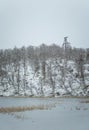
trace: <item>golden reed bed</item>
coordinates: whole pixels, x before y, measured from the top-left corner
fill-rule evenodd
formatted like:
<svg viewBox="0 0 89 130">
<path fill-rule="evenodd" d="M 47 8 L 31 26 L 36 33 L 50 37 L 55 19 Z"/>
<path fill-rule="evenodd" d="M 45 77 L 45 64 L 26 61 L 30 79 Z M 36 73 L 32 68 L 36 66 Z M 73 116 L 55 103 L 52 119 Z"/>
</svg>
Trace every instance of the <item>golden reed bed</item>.
<svg viewBox="0 0 89 130">
<path fill-rule="evenodd" d="M 8 113 L 15 112 L 28 111 L 35 110 L 39 110 L 52 109 L 50 108 L 55 107 L 55 104 L 48 104 L 46 105 L 42 105 L 34 106 L 36 105 L 30 106 L 25 106 L 11 107 L 1 107 L 0 109 L 0 113 Z"/>
</svg>

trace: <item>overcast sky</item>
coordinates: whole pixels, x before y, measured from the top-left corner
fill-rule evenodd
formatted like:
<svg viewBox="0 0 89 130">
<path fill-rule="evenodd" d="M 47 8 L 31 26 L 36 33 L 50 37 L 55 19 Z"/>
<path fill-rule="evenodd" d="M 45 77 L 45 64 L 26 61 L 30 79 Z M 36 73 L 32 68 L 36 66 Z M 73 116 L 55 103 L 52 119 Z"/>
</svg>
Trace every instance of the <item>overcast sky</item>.
<svg viewBox="0 0 89 130">
<path fill-rule="evenodd" d="M 42 43 L 48 44 L 49 45 L 53 43 L 57 44 L 62 45 L 64 36 L 68 36 L 69 38 L 68 39 L 72 46 L 79 47 L 89 48 L 89 0 L 0 0 L 0 49 L 10 48 L 14 48 L 15 46 L 20 47 L 24 46 L 23 45 L 27 46 L 31 45 L 36 46 L 41 44 Z"/>
</svg>

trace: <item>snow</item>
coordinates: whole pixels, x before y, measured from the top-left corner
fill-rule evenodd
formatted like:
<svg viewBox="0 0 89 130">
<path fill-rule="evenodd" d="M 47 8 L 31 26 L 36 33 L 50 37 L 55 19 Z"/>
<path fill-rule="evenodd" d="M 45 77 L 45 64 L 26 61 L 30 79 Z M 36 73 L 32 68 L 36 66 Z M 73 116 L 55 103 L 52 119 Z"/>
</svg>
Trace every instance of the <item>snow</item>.
<svg viewBox="0 0 89 130">
<path fill-rule="evenodd" d="M 38 71 L 36 72 L 35 73 L 35 69 L 28 61 L 26 64 L 26 71 L 25 80 L 24 77 L 24 69 L 22 63 L 20 63 L 20 86 L 19 95 L 25 95 L 23 94 L 30 96 L 32 95 L 37 96 L 42 96 L 40 95 L 49 96 L 51 93 L 52 95 L 52 82 L 53 82 L 55 90 L 55 96 L 56 94 L 63 95 L 69 93 L 75 96 L 75 95 L 80 96 L 80 95 L 85 96 L 89 94 L 89 88 L 87 88 L 86 93 L 84 91 L 82 86 L 81 85 L 79 77 L 76 77 L 77 72 L 77 68 L 75 62 L 70 60 L 68 61 L 67 62 L 67 68 L 64 70 L 63 71 L 64 64 L 64 60 L 60 60 L 60 58 L 51 58 L 44 62 L 46 62 L 46 66 L 45 70 L 46 72 L 45 77 L 46 75 L 45 80 L 43 74 L 42 76 L 42 71 L 41 64 L 40 62 L 40 67 Z M 8 70 L 8 75 L 11 80 L 12 80 L 12 76 L 14 75 L 14 81 L 15 79 L 14 88 L 11 82 L 10 85 L 5 77 L 3 80 L 4 84 L 6 81 L 7 83 L 8 84 L 4 85 L 4 89 L 1 83 L 0 88 L 0 95 L 7 96 L 16 95 L 14 96 L 18 95 L 18 93 L 16 94 L 18 84 L 17 79 L 18 73 L 16 72 L 14 72 L 14 67 L 11 64 L 12 68 L 11 68 L 7 66 Z M 84 67 L 85 82 L 88 87 L 89 85 L 89 64 L 85 64 Z M 50 80 L 50 74 L 51 76 L 51 77 L 53 81 Z M 64 71 L 65 71 L 65 76 L 63 76 Z M 25 81 L 25 89 L 24 86 L 24 79 Z M 14 89 L 15 86 L 16 90 Z M 5 88 L 5 92 L 4 90 Z"/>
<path fill-rule="evenodd" d="M 0 130 L 12 130 L 10 129 L 17 130 L 30 130 L 28 129 L 35 130 L 59 130 L 57 129 L 64 130 L 89 130 L 89 104 L 87 103 L 81 103 L 81 101 L 85 101 L 89 99 L 74 99 L 68 98 L 62 99 L 54 98 L 42 99 L 38 98 L 40 99 L 28 98 L 1 98 L 0 101 L 0 106 L 4 107 L 9 105 L 10 106 L 14 105 L 15 106 L 21 106 L 26 105 L 27 107 L 30 103 L 30 105 L 39 104 L 55 103 L 56 105 L 57 106 L 49 110 L 42 110 L 28 111 L 16 113 L 8 114 L 0 114 Z"/>
</svg>

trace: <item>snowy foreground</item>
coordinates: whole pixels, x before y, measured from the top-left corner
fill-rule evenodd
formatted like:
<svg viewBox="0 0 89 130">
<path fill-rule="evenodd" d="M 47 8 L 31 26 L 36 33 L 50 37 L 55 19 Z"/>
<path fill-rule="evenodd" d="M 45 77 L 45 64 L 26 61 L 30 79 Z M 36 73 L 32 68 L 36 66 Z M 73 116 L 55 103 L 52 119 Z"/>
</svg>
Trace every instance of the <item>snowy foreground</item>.
<svg viewBox="0 0 89 130">
<path fill-rule="evenodd" d="M 47 110 L 38 110 L 30 111 L 18 112 L 6 114 L 0 113 L 0 130 L 30 130 L 28 129 L 35 130 L 89 130 L 89 103 L 87 103 L 85 102 L 87 101 L 89 102 L 89 99 L 83 98 L 62 98 L 24 98 L 6 98 L 2 97 L 4 98 L 0 98 L 0 107 L 16 106 L 33 105 L 55 103 L 55 107 L 51 109 Z"/>
<path fill-rule="evenodd" d="M 89 94 L 89 64 L 83 64 L 82 70 L 84 75 L 84 79 L 85 87 L 82 81 L 81 74 L 81 70 L 78 68 L 82 66 L 80 66 L 73 61 L 67 61 L 66 65 L 65 62 L 65 61 L 59 58 L 53 58 L 46 61 L 44 62 L 46 63 L 40 62 L 38 66 L 36 62 L 36 66 L 33 65 L 31 61 L 31 63 L 27 61 L 25 64 L 25 66 L 24 68 L 22 61 L 20 64 L 19 69 L 15 70 L 15 68 L 12 64 L 8 66 L 7 67 L 7 77 L 0 77 L 1 82 L 0 87 L 0 95 L 3 96 L 25 96 L 60 96 L 64 95 L 83 96 L 88 96 Z"/>
</svg>

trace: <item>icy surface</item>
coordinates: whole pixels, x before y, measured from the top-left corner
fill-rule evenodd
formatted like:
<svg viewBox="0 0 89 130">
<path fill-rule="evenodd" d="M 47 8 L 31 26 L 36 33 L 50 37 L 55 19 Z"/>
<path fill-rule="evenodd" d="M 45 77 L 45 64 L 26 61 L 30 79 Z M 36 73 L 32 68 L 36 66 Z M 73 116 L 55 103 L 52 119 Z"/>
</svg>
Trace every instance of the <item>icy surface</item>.
<svg viewBox="0 0 89 130">
<path fill-rule="evenodd" d="M 61 99 L 59 98 L 42 99 L 38 98 L 40 99 L 21 98 L 17 99 L 18 98 L 0 98 L 0 107 L 3 106 L 14 106 L 37 104 L 46 103 L 46 104 L 51 102 L 56 103 L 56 107 L 51 109 L 52 110 L 39 110 L 22 112 L 9 114 L 0 114 L 0 130 L 89 130 L 89 104 L 87 103 L 81 103 L 81 101 L 89 100 L 89 99 L 76 99 L 66 98 L 68 99 L 62 98 Z"/>
</svg>

